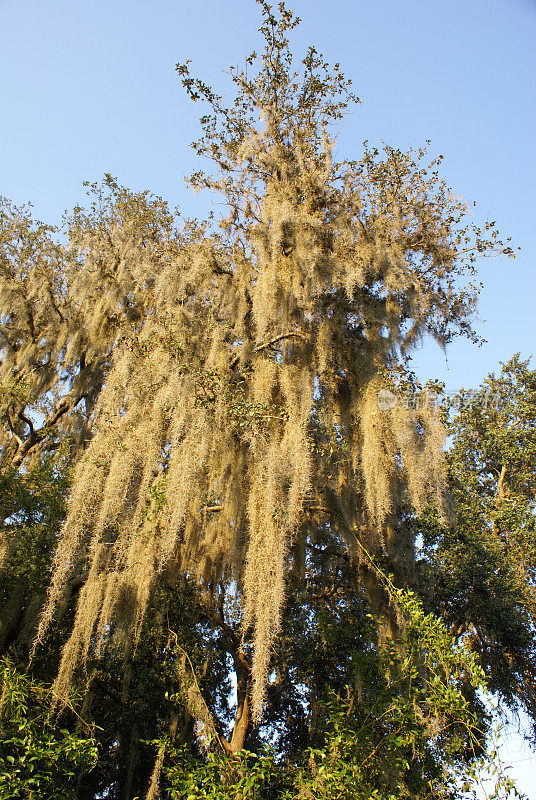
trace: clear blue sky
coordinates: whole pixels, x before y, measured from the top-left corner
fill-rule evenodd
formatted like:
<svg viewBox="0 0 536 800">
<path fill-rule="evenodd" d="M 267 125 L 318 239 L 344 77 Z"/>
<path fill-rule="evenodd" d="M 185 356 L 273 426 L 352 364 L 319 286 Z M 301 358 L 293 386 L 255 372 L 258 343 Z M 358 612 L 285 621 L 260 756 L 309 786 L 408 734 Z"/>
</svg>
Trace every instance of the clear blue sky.
<svg viewBox="0 0 536 800">
<path fill-rule="evenodd" d="M 347 158 L 359 154 L 362 139 L 383 140 L 396 147 L 417 146 L 431 138 L 433 152 L 445 154 L 444 175 L 457 194 L 477 203 L 476 221 L 490 217 L 523 249 L 515 261 L 498 259 L 481 264 L 483 286 L 478 330 L 489 342 L 479 350 L 463 342 L 450 347 L 447 370 L 442 353 L 430 345 L 415 362 L 422 377 L 441 377 L 450 389 L 473 386 L 517 350 L 527 357 L 536 350 L 536 200 L 536 3 L 532 0 L 336 0 L 325 2 L 298 0 L 288 3 L 304 20 L 295 38 L 298 52 L 311 42 L 332 62 L 339 60 L 364 103 L 341 127 L 338 151 Z M 192 217 L 206 213 L 207 197 L 191 195 L 182 178 L 195 167 L 189 143 L 197 137 L 200 107 L 187 102 L 174 71 L 175 62 L 191 58 L 193 71 L 223 93 L 228 86 L 224 68 L 237 62 L 258 45 L 258 14 L 251 0 L 151 0 L 78 0 L 0 0 L 0 192 L 19 204 L 32 200 L 37 216 L 56 224 L 64 211 L 83 199 L 82 181 L 99 179 L 108 171 L 132 189 L 151 189 Z"/>
</svg>

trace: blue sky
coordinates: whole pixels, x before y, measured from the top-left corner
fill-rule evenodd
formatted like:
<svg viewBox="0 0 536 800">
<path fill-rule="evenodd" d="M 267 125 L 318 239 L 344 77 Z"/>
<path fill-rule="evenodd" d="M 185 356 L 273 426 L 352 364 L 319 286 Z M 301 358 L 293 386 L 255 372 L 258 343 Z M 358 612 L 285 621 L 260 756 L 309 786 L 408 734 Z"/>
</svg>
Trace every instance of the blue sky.
<svg viewBox="0 0 536 800">
<path fill-rule="evenodd" d="M 358 156 L 363 138 L 402 147 L 418 146 L 431 138 L 433 153 L 444 154 L 443 174 L 456 193 L 476 204 L 475 220 L 496 219 L 502 232 L 523 248 L 515 261 L 499 258 L 481 264 L 482 294 L 478 330 L 488 341 L 480 350 L 462 341 L 451 346 L 447 359 L 431 344 L 413 361 L 421 377 L 441 377 L 450 389 L 474 386 L 501 361 L 518 351 L 528 358 L 536 348 L 536 232 L 536 102 L 536 3 L 529 0 L 403 0 L 334 0 L 327 2 L 296 0 L 289 4 L 304 20 L 294 39 L 298 53 L 311 43 L 332 62 L 339 60 L 363 104 L 342 123 L 337 146 L 342 157 Z M 84 199 L 82 181 L 99 179 L 108 171 L 132 189 L 151 189 L 190 216 L 205 215 L 210 198 L 191 195 L 182 178 L 196 167 L 189 143 L 197 137 L 200 108 L 186 100 L 174 69 L 175 62 L 192 59 L 192 71 L 223 93 L 229 85 L 223 69 L 236 63 L 258 45 L 256 8 L 251 0 L 153 0 L 149 3 L 138 0 L 0 0 L 0 91 L 2 118 L 0 129 L 0 193 L 18 203 L 33 201 L 36 215 L 50 223 L 59 222 L 62 212 Z"/>
</svg>

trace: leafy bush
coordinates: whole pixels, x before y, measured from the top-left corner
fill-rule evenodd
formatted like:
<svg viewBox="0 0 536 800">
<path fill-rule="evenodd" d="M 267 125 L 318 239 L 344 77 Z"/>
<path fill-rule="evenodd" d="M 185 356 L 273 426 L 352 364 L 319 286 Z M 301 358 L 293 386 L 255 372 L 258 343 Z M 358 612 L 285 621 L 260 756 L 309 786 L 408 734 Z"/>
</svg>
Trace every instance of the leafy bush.
<svg viewBox="0 0 536 800">
<path fill-rule="evenodd" d="M 79 717 L 78 726 L 72 725 L 73 730 L 56 726 L 51 718 L 51 703 L 53 696 L 49 688 L 32 680 L 20 672 L 6 660 L 0 663 L 1 704 L 0 779 L 0 800 L 74 800 L 77 796 L 77 779 L 83 774 L 91 770 L 97 760 L 97 748 L 93 738 L 82 733 L 76 728 L 82 728 L 87 732 L 87 727 Z M 70 713 L 76 717 L 76 712 L 71 708 Z"/>
</svg>

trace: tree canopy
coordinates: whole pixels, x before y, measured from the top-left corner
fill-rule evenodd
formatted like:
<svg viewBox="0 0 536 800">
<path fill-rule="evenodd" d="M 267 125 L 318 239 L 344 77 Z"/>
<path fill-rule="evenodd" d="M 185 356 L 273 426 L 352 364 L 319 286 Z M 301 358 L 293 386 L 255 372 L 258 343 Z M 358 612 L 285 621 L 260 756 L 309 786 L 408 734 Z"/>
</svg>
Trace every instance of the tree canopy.
<svg viewBox="0 0 536 800">
<path fill-rule="evenodd" d="M 484 757 L 490 716 L 482 698 L 486 681 L 508 706 L 533 712 L 533 382 L 528 365 L 514 359 L 490 385 L 499 404 L 475 403 L 453 421 L 454 447 L 446 458 L 444 444 L 451 418 L 432 404 L 395 402 L 403 392 L 426 397 L 409 367 L 411 352 L 429 335 L 445 348 L 456 335 L 479 341 L 472 327 L 478 256 L 513 252 L 490 221 L 480 230 L 438 174 L 442 157 L 429 161 L 426 150 L 365 147 L 357 160 L 337 160 L 333 129 L 356 99 L 338 64 L 331 68 L 312 46 L 296 66 L 287 39 L 300 20 L 284 6 L 258 0 L 264 49 L 231 71 L 236 97 L 230 106 L 182 63 L 176 70 L 190 98 L 206 105 L 196 152 L 210 166 L 191 175 L 191 186 L 216 192 L 225 211 L 204 221 L 186 219 L 148 192 L 131 193 L 110 176 L 87 187 L 90 201 L 67 216 L 61 232 L 33 220 L 29 211 L 2 201 L 0 239 L 1 513 L 5 585 L 0 644 L 9 657 L 3 681 L 11 709 L 48 691 L 50 704 L 68 725 L 56 752 L 76 765 L 76 785 L 66 797 L 275 798 L 458 797 Z M 31 678 L 22 691 L 16 668 L 30 659 Z M 23 751 L 36 760 L 33 732 Z M 7 743 L 20 759 L 20 738 Z M 483 586 L 492 602 L 475 600 Z"/>
</svg>

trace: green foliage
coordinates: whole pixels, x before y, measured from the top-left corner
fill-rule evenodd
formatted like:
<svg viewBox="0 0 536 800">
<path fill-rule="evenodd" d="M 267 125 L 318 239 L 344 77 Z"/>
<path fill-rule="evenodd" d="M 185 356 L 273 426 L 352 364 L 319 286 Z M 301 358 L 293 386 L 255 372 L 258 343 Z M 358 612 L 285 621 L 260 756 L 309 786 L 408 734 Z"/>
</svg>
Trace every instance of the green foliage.
<svg viewBox="0 0 536 800">
<path fill-rule="evenodd" d="M 230 759 L 219 753 L 209 752 L 203 762 L 193 757 L 185 749 L 169 752 L 169 763 L 165 769 L 166 780 L 169 784 L 171 800 L 243 800 L 261 800 L 274 795 L 273 790 L 281 783 L 282 771 L 276 764 L 273 754 L 268 752 L 257 754 L 243 750 Z"/>
<path fill-rule="evenodd" d="M 322 703 L 323 731 L 316 746 L 305 748 L 295 762 L 278 760 L 273 751 L 261 748 L 255 754 L 244 749 L 230 759 L 219 751 L 208 751 L 202 759 L 194 758 L 186 748 L 174 748 L 158 740 L 153 744 L 167 747 L 164 768 L 165 784 L 173 800 L 230 800 L 236 798 L 263 800 L 392 800 L 402 798 L 457 798 L 473 796 L 484 769 L 496 774 L 495 797 L 509 797 L 515 790 L 510 780 L 503 774 L 495 753 L 486 753 L 487 717 L 483 703 L 486 690 L 484 673 L 475 656 L 462 645 L 456 644 L 441 621 L 432 614 L 425 614 L 418 598 L 409 591 L 397 589 L 387 577 L 386 585 L 403 623 L 401 640 L 384 647 L 378 656 L 354 653 L 353 665 L 360 665 L 366 688 L 358 699 L 348 685 L 343 698 L 329 688 Z"/>
<path fill-rule="evenodd" d="M 401 639 L 397 646 L 392 643 L 384 648 L 375 666 L 376 677 L 370 686 L 372 674 L 367 676 L 368 696 L 359 701 L 354 697 L 344 702 L 334 699 L 325 706 L 329 720 L 324 747 L 309 749 L 309 758 L 298 779 L 299 798 L 361 798 L 426 797 L 431 792 L 450 791 L 459 773 L 465 774 L 468 768 L 466 753 L 480 751 L 483 736 L 481 715 L 468 702 L 464 689 L 482 686 L 483 674 L 469 654 L 456 647 L 441 622 L 432 615 L 425 615 L 419 602 L 411 593 L 397 589 L 389 582 L 389 590 L 404 623 Z"/>
<path fill-rule="evenodd" d="M 76 724 L 82 722 L 72 707 L 71 720 L 61 723 L 70 727 L 61 727 L 50 719 L 50 710 L 53 697 L 49 688 L 27 677 L 5 660 L 0 663 L 0 684 L 2 688 L 0 713 L 2 737 L 0 744 L 0 800 L 74 800 L 77 796 L 77 781 L 94 767 L 98 756 L 96 742 L 88 732 L 88 726 L 83 722 L 79 731 Z"/>
<path fill-rule="evenodd" d="M 536 653 L 533 634 L 536 618 L 535 570 L 536 566 L 536 519 L 535 512 L 536 478 L 534 467 L 536 456 L 536 372 L 516 356 L 503 365 L 499 375 L 490 375 L 476 392 L 464 392 L 460 409 L 451 422 L 453 445 L 449 455 L 449 479 L 455 512 L 455 524 L 450 530 L 436 525 L 434 513 L 423 524 L 426 587 L 423 591 L 428 606 L 442 616 L 454 636 L 463 640 L 476 652 L 486 673 L 490 688 L 510 705 L 520 704 L 535 719 Z"/>
<path fill-rule="evenodd" d="M 0 468 L 0 491 L 2 511 L 6 519 L 0 531 L 7 544 L 8 571 L 4 570 L 0 598 L 5 600 L 5 595 L 15 584 L 23 582 L 34 592 L 43 591 L 47 585 L 51 555 L 56 543 L 59 528 L 65 516 L 66 497 L 70 484 L 70 467 L 68 454 L 63 447 L 53 455 L 46 454 L 36 461 L 22 474 L 7 466 Z"/>
</svg>

